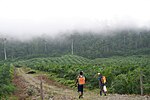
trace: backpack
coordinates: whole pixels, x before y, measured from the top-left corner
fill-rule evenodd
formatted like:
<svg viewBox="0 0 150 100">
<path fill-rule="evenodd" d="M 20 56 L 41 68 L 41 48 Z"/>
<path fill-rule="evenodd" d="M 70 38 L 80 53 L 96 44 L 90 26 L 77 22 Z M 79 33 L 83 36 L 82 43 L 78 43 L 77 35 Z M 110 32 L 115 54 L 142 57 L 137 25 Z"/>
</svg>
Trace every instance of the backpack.
<svg viewBox="0 0 150 100">
<path fill-rule="evenodd" d="M 80 85 L 86 84 L 85 83 L 85 77 L 83 76 L 79 76 L 78 80 L 79 84 Z"/>
<path fill-rule="evenodd" d="M 104 76 L 102 76 L 101 81 L 104 85 L 106 82 L 106 77 Z"/>
</svg>

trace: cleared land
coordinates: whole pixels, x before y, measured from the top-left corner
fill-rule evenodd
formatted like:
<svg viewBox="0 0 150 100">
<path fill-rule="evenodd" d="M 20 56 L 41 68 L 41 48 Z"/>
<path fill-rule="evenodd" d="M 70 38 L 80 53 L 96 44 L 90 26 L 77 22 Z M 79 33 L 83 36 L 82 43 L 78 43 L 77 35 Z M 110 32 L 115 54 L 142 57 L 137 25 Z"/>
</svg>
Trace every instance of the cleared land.
<svg viewBox="0 0 150 100">
<path fill-rule="evenodd" d="M 44 100 L 78 100 L 78 94 L 76 90 L 71 89 L 56 82 L 47 78 L 47 76 L 43 74 L 44 75 L 38 74 L 40 73 L 31 74 L 27 74 L 27 72 L 21 68 L 17 68 L 16 70 L 15 79 L 14 77 L 14 82 L 18 89 L 14 95 L 20 100 L 41 100 L 40 94 L 40 90 L 41 78 L 42 80 L 43 86 L 43 90 Z M 84 98 L 81 100 L 150 100 L 150 97 L 148 96 L 131 95 L 127 95 L 109 94 L 108 95 L 104 97 L 105 96 L 100 97 L 98 93 L 93 92 L 86 90 L 84 94 Z"/>
</svg>

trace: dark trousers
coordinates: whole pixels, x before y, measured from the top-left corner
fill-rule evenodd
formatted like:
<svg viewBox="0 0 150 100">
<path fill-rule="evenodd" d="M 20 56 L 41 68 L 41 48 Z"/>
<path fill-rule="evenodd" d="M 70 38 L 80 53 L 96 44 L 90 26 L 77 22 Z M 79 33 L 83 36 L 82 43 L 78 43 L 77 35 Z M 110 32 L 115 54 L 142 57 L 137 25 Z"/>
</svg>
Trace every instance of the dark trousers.
<svg viewBox="0 0 150 100">
<path fill-rule="evenodd" d="M 100 95 L 101 97 L 103 92 L 106 97 L 106 91 L 105 93 L 103 89 L 104 85 L 103 85 L 101 86 L 100 87 Z"/>
<path fill-rule="evenodd" d="M 78 92 L 84 93 L 83 92 L 83 85 L 79 85 L 78 83 Z"/>
<path fill-rule="evenodd" d="M 78 83 L 78 92 L 80 92 L 79 98 L 81 98 L 83 95 L 83 85 L 79 85 Z"/>
</svg>

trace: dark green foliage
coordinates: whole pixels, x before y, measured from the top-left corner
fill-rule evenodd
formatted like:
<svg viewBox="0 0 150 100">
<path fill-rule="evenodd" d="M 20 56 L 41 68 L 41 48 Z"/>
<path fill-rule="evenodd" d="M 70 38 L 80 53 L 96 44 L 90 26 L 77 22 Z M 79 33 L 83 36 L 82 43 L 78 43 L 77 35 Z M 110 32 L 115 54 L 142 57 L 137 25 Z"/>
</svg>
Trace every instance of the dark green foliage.
<svg viewBox="0 0 150 100">
<path fill-rule="evenodd" d="M 128 83 L 127 82 L 127 78 L 125 74 L 121 74 L 116 77 L 115 78 L 112 84 L 113 89 L 114 87 L 114 92 L 117 93 L 123 94 L 127 93 L 127 88 L 126 90 Z"/>
<path fill-rule="evenodd" d="M 86 82 L 86 87 L 90 89 L 93 89 L 98 88 L 98 78 L 97 73 L 99 72 L 106 76 L 107 80 L 107 82 L 108 92 L 124 94 L 140 94 L 140 71 L 144 72 L 143 73 L 142 77 L 143 75 L 144 92 L 145 94 L 149 94 L 150 93 L 149 89 L 150 81 L 150 56 L 139 56 L 121 57 L 101 58 L 93 60 L 85 59 L 82 57 L 70 55 L 66 55 L 59 58 L 58 57 L 54 58 L 39 58 L 22 61 L 18 62 L 19 65 L 24 65 L 29 67 L 35 69 L 48 72 L 51 76 L 59 82 L 69 86 L 74 87 L 75 81 L 76 78 L 80 71 L 83 71 L 87 81 Z"/>
<path fill-rule="evenodd" d="M 0 67 L 0 99 L 4 97 L 13 92 L 15 88 L 12 84 L 11 82 L 12 78 L 12 74 L 11 76 L 13 70 L 14 69 L 10 68 L 11 67 L 6 64 L 5 64 L 1 66 Z"/>
<path fill-rule="evenodd" d="M 112 31 L 111 34 L 107 33 L 94 33 L 90 32 L 86 33 L 74 33 L 70 35 L 65 35 L 55 38 L 57 39 L 53 39 L 50 37 L 45 38 L 39 37 L 38 39 L 38 37 L 26 42 L 16 41 L 18 40 L 9 41 L 9 38 L 6 44 L 7 57 L 10 59 L 16 58 L 20 58 L 27 59 L 41 57 L 59 57 L 59 56 L 71 54 L 71 48 L 72 40 L 73 38 L 74 48 L 74 54 L 77 55 L 91 59 L 94 58 L 106 57 L 117 56 L 139 55 L 145 55 L 150 54 L 150 31 L 148 30 L 138 30 L 138 28 L 135 32 L 135 30 L 128 30 Z M 4 59 L 3 45 L 0 42 L 0 59 Z M 107 35 L 101 35 L 103 34 L 109 34 Z M 73 62 L 75 63 L 77 60 Z"/>
</svg>

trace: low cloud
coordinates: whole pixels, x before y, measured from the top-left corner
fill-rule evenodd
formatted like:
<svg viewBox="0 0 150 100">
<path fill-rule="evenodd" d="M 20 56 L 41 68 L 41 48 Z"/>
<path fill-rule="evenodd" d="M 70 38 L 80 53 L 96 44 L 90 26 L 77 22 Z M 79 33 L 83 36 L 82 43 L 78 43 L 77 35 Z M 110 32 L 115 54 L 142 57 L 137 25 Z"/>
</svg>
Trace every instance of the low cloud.
<svg viewBox="0 0 150 100">
<path fill-rule="evenodd" d="M 112 1 L 108 0 L 102 1 L 104 0 L 78 0 L 74 1 L 70 0 L 65 0 L 61 1 L 57 0 L 53 1 L 47 0 L 28 0 L 24 1 L 16 0 L 11 1 L 7 0 L 1 0 L 0 3 L 0 14 L 1 12 L 0 21 L 0 35 L 5 34 L 8 36 L 18 39 L 18 38 L 22 40 L 28 39 L 37 36 L 41 36 L 42 34 L 46 34 L 52 37 L 58 36 L 59 34 L 70 33 L 74 31 L 84 32 L 93 31 L 91 32 L 103 33 L 100 31 L 109 31 L 119 29 L 131 29 L 129 28 L 137 29 L 144 28 L 149 29 L 150 24 L 150 14 L 148 13 L 150 8 L 149 4 L 149 0 L 114 0 Z"/>
</svg>

